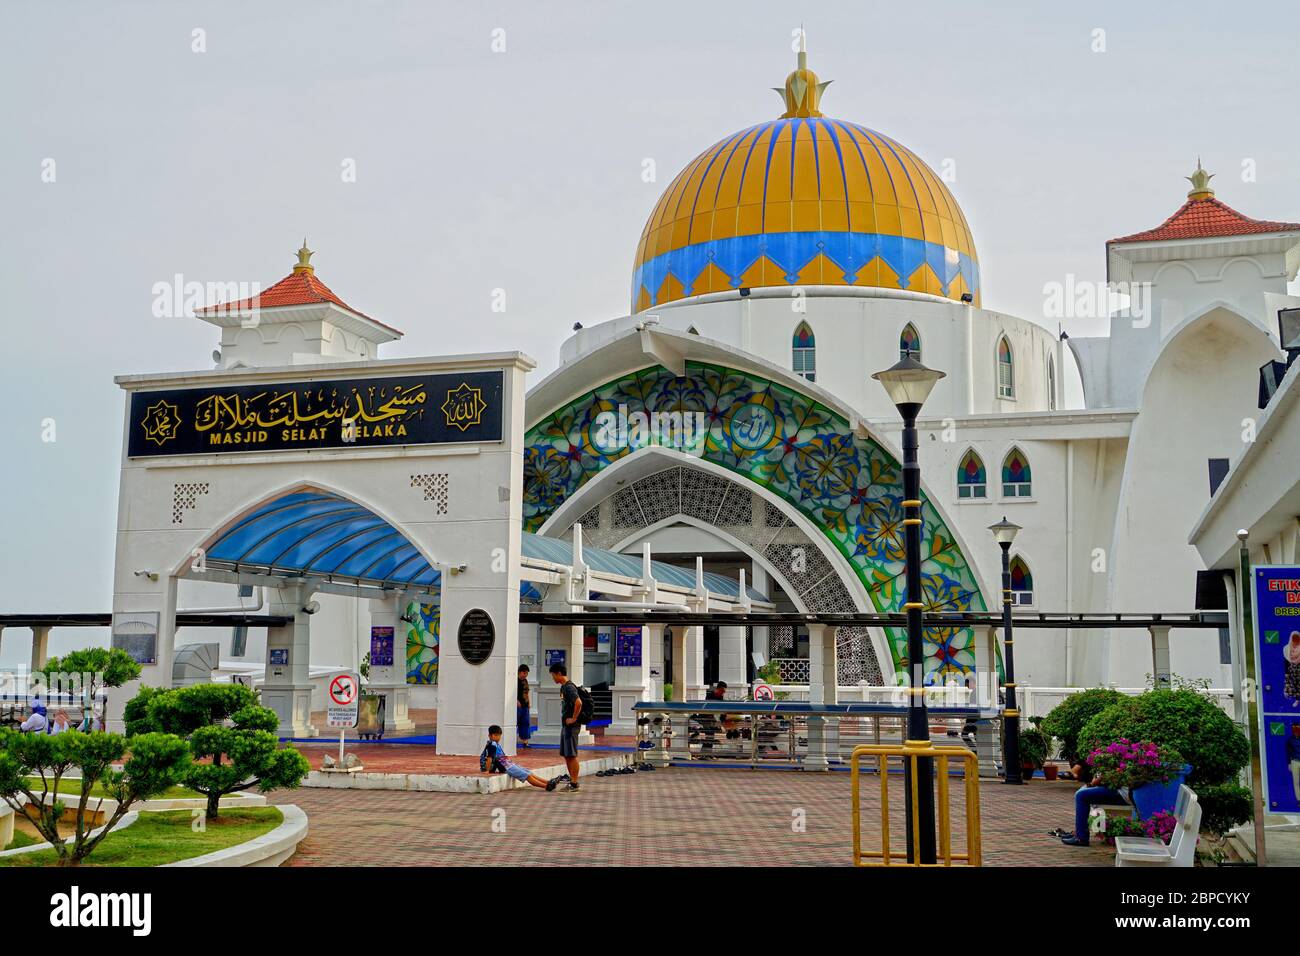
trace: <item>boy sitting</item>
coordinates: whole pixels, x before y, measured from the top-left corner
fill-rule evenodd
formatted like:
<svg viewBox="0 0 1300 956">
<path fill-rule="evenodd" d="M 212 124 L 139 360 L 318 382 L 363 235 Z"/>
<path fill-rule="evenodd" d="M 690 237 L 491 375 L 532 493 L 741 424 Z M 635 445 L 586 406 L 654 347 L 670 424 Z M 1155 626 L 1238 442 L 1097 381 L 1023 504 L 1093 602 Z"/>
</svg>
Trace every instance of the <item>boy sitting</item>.
<svg viewBox="0 0 1300 956">
<path fill-rule="evenodd" d="M 500 743 L 503 732 L 499 725 L 491 725 L 488 729 L 488 741 L 480 757 L 480 769 L 486 772 L 504 772 L 513 779 L 525 782 L 532 786 L 553 792 L 561 778 L 557 778 L 547 781 L 530 773 L 527 769 L 515 763 L 506 754 Z"/>
</svg>

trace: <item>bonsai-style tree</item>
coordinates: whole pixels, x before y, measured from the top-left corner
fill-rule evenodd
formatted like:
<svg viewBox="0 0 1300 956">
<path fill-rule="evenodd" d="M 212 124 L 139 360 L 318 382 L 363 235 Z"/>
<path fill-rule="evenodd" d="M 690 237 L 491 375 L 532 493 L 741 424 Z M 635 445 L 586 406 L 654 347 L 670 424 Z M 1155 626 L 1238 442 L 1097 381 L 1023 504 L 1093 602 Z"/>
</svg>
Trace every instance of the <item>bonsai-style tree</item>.
<svg viewBox="0 0 1300 956">
<path fill-rule="evenodd" d="M 120 822 L 136 802 L 157 797 L 181 780 L 191 762 L 186 742 L 173 735 L 155 733 L 132 737 L 123 770 L 114 770 L 112 766 L 127 754 L 128 742 L 122 735 L 104 733 L 44 735 L 0 729 L 0 798 L 17 812 L 23 812 L 23 798 L 36 809 L 34 825 L 55 851 L 60 866 L 79 865 Z M 72 768 L 81 771 L 74 826 L 69 843 L 57 827 L 68 809 L 59 797 L 59 785 Z M 95 784 L 99 784 L 103 792 L 90 814 L 98 813 L 106 796 L 118 804 L 98 830 L 87 823 L 87 810 Z"/>
<path fill-rule="evenodd" d="M 79 675 L 86 682 L 80 685 L 86 710 L 90 711 L 101 689 L 120 686 L 139 677 L 141 673 L 141 666 L 124 651 L 118 648 L 93 647 L 75 650 L 63 656 L 49 659 L 44 670 L 46 685 L 53 691 L 60 690 L 61 675 Z"/>
<path fill-rule="evenodd" d="M 220 799 L 227 794 L 255 788 L 264 793 L 279 789 L 295 789 L 311 770 L 307 759 L 293 747 L 280 748 L 276 732 L 279 722 L 275 712 L 258 704 L 255 692 L 238 684 L 200 684 L 171 690 L 144 689 L 145 704 L 133 707 L 140 698 L 128 703 L 128 713 L 136 715 L 129 725 L 137 732 L 146 731 L 172 733 L 187 739 L 194 759 L 184 776 L 183 785 L 207 796 L 207 819 L 218 819 Z"/>
</svg>

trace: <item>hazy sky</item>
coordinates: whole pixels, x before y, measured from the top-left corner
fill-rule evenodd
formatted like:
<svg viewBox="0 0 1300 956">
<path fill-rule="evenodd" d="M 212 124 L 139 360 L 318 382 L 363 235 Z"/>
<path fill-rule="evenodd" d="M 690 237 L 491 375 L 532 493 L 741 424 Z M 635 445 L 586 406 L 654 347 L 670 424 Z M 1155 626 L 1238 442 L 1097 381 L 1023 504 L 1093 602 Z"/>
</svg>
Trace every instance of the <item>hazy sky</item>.
<svg viewBox="0 0 1300 956">
<path fill-rule="evenodd" d="M 4 2 L 0 7 L 0 280 L 2 294 L 0 610 L 109 610 L 123 396 L 113 374 L 210 367 L 218 331 L 191 318 L 154 318 L 152 286 L 179 273 L 188 281 L 272 283 L 287 273 L 305 233 L 320 277 L 351 305 L 407 333 L 385 357 L 520 348 L 549 371 L 574 320 L 590 324 L 626 312 L 631 264 L 642 226 L 660 192 L 688 160 L 725 135 L 781 112 L 774 92 L 793 65 L 791 30 L 806 23 L 812 68 L 833 82 L 822 103 L 826 111 L 898 138 L 938 170 L 947 160 L 980 255 L 985 306 L 1043 321 L 1044 283 L 1104 279 L 1104 240 L 1158 224 L 1181 204 L 1198 154 L 1214 173 L 1219 197 L 1252 217 L 1300 220 L 1300 136 L 1294 118 L 1296 18 L 1292 4 L 810 3 L 708 2 L 512 3 Z M 26 634 L 0 643 L 0 664 L 26 660 Z M 1100 332 L 1104 322 L 1066 321 L 1073 335 Z M 643 160 L 655 160 L 657 182 L 642 181 Z M 507 312 L 491 311 L 496 288 L 505 289 Z M 55 420 L 55 442 L 41 440 L 44 420 Z M 355 163 L 356 182 L 343 182 L 344 162 Z"/>
</svg>

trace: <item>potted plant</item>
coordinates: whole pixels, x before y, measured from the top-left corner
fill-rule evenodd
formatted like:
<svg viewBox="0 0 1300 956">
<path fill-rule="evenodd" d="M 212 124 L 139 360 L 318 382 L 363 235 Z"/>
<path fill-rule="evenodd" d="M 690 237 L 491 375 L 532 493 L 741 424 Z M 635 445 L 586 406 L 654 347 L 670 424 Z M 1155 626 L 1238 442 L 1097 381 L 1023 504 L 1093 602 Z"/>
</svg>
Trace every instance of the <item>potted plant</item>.
<svg viewBox="0 0 1300 956">
<path fill-rule="evenodd" d="M 1036 727 L 1021 728 L 1019 735 L 1019 749 L 1023 779 L 1028 780 L 1032 778 L 1035 771 L 1043 766 L 1047 757 L 1049 742 L 1047 736 Z"/>
<path fill-rule="evenodd" d="M 1128 788 L 1140 819 L 1149 820 L 1161 811 L 1172 812 L 1177 800 L 1178 789 L 1191 771 L 1179 752 L 1169 746 L 1162 746 L 1148 740 L 1133 742 L 1125 737 L 1093 751 L 1086 758 L 1102 785 L 1114 789 Z"/>
</svg>

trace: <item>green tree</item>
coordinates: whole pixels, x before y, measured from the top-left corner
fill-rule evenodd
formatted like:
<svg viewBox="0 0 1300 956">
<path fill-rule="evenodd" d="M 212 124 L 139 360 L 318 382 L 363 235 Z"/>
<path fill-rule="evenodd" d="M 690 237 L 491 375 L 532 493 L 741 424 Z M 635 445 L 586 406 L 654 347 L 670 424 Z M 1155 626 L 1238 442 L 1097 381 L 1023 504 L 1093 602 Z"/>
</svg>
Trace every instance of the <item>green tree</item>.
<svg viewBox="0 0 1300 956">
<path fill-rule="evenodd" d="M 63 690 L 70 693 L 79 689 L 83 696 L 83 707 L 88 717 L 100 690 L 119 687 L 141 675 L 141 665 L 119 648 L 90 647 L 72 651 L 65 655 L 49 659 L 43 672 L 46 685 L 53 691 Z M 74 683 L 74 688 L 66 685 L 70 678 Z M 105 719 L 107 712 L 107 700 L 105 700 Z M 79 679 L 85 683 L 76 683 Z"/>
<path fill-rule="evenodd" d="M 184 785 L 207 796 L 207 819 L 218 818 L 220 799 L 228 794 L 255 788 L 264 793 L 279 789 L 295 789 L 311 770 L 307 759 L 293 747 L 280 748 L 277 734 L 278 718 L 273 711 L 258 704 L 255 692 L 238 684 L 200 684 L 162 691 L 149 687 L 146 700 L 132 708 L 134 700 L 127 707 L 136 716 L 130 724 L 135 730 L 172 733 L 187 739 L 194 759 L 184 776 Z"/>
<path fill-rule="evenodd" d="M 1126 695 L 1110 688 L 1091 688 L 1068 696 L 1042 719 L 1039 727 L 1044 733 L 1061 741 L 1063 758 L 1072 766 L 1079 761 L 1078 737 L 1084 725 L 1094 716 L 1108 707 L 1125 699 Z"/>
<path fill-rule="evenodd" d="M 1093 750 L 1123 738 L 1133 741 L 1147 740 L 1177 750 L 1192 767 L 1187 783 L 1197 792 L 1204 786 L 1232 782 L 1249 760 L 1250 748 L 1247 738 L 1210 695 L 1190 689 L 1154 690 L 1122 700 L 1108 707 L 1088 720 L 1079 734 L 1079 752 L 1085 756 Z"/>
<path fill-rule="evenodd" d="M 0 798 L 17 812 L 23 812 L 24 801 L 37 809 L 33 823 L 55 852 L 60 866 L 79 865 L 119 823 L 137 802 L 158 796 L 180 781 L 190 765 L 190 750 L 183 740 L 173 735 L 156 733 L 137 736 L 128 741 L 120 735 L 104 733 L 33 734 L 0 729 Z M 72 838 L 65 843 L 58 827 L 68 808 L 58 796 L 60 782 L 74 769 L 81 773 Z M 98 830 L 89 825 L 87 812 L 96 783 L 117 805 Z M 104 796 L 89 810 L 92 815 L 102 809 Z M 127 755 L 122 771 L 112 767 Z"/>
</svg>

